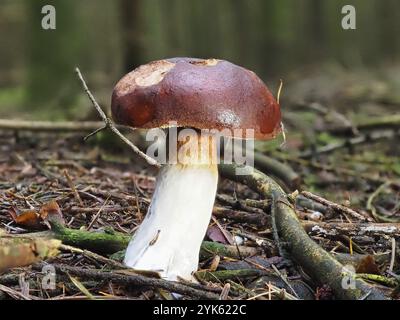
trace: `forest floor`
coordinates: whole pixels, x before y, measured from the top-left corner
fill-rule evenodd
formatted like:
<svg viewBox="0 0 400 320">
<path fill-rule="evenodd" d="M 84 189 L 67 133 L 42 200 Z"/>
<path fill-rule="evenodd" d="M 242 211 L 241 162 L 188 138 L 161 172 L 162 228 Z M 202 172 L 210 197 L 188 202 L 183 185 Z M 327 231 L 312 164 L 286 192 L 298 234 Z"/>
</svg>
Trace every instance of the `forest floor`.
<svg viewBox="0 0 400 320">
<path fill-rule="evenodd" d="M 282 146 L 282 139 L 274 143 L 256 143 L 257 152 L 284 163 L 284 170 L 272 171 L 260 160 L 256 167 L 275 178 L 295 200 L 297 215 L 309 236 L 344 265 L 354 267 L 359 276 L 380 289 L 389 297 L 398 298 L 400 265 L 400 150 L 399 146 L 400 102 L 384 80 L 348 76 L 338 85 L 327 76 L 315 75 L 286 90 L 283 110 L 287 142 Z M 0 238 L 4 248 L 24 233 L 35 242 L 36 236 L 50 231 L 47 217 L 55 212 L 65 228 L 96 233 L 125 235 L 125 242 L 144 218 L 154 190 L 156 172 L 105 133 L 98 135 L 84 144 L 81 133 L 34 133 L 5 130 L 0 132 Z M 192 287 L 195 291 L 180 291 L 187 300 L 214 294 L 227 299 L 335 299 L 333 289 L 311 277 L 289 256 L 281 257 L 275 240 L 270 218 L 271 203 L 247 187 L 221 177 L 213 215 L 203 247 L 197 277 L 201 285 Z M 109 248 L 100 243 L 64 241 L 62 246 L 56 245 L 59 253 L 45 252 L 46 262 L 56 267 L 56 286 L 43 290 L 44 265 L 35 258 L 29 266 L 10 269 L 0 274 L 0 299 L 172 299 L 174 290 L 163 284 L 148 282 L 144 284 L 126 279 L 135 275 L 120 264 L 122 246 Z M 113 271 L 104 275 L 87 274 L 85 270 Z M 143 274 L 145 278 L 156 279 L 153 274 Z"/>
</svg>

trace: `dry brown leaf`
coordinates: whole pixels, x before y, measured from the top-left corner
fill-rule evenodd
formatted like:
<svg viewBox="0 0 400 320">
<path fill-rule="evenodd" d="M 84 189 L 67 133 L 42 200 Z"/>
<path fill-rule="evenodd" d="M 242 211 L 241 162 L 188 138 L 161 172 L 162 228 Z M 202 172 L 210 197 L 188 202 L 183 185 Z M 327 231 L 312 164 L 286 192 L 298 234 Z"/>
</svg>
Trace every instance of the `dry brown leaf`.
<svg viewBox="0 0 400 320">
<path fill-rule="evenodd" d="M 369 255 L 368 255 L 359 262 L 357 266 L 356 271 L 358 273 L 377 274 L 381 274 L 381 273 L 378 266 L 377 265 L 373 256 Z"/>
<path fill-rule="evenodd" d="M 39 213 L 42 220 L 48 225 L 48 222 L 51 221 L 56 222 L 63 225 L 65 224 L 65 220 L 64 220 L 62 212 L 57 202 L 53 200 L 47 203 L 42 206 Z"/>
<path fill-rule="evenodd" d="M 28 210 L 20 212 L 16 208 L 12 207 L 8 212 L 16 224 L 25 227 L 29 229 L 42 229 L 41 220 L 39 215 L 36 211 L 32 210 Z"/>
</svg>

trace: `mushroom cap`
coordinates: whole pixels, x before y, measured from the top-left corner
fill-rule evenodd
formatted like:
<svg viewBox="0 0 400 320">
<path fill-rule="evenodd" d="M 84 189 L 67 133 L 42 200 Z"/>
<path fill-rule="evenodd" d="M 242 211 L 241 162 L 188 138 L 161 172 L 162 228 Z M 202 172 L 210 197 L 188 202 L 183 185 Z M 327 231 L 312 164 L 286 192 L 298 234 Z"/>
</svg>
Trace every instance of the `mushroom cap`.
<svg viewBox="0 0 400 320">
<path fill-rule="evenodd" d="M 273 139 L 281 129 L 280 123 L 281 119 L 280 106 L 261 79 L 253 72 L 224 60 L 188 58 L 172 58 L 148 63 L 137 68 L 124 76 L 115 86 L 112 96 L 112 116 L 117 123 L 137 128 L 144 128 L 169 127 L 171 122 L 175 122 L 177 127 L 188 127 L 200 129 L 209 129 L 224 130 L 223 135 L 239 138 L 246 138 L 246 129 L 254 129 L 254 139 Z"/>
</svg>

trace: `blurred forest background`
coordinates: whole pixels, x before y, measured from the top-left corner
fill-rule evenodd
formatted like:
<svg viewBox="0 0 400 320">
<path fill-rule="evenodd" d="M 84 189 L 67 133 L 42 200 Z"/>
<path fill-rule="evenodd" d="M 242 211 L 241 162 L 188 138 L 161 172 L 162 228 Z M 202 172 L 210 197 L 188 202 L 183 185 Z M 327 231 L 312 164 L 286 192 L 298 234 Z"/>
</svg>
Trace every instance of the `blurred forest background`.
<svg viewBox="0 0 400 320">
<path fill-rule="evenodd" d="M 385 84 L 374 82 L 372 92 L 377 95 L 384 93 L 392 102 L 400 100 L 397 92 L 400 85 L 398 65 L 400 53 L 400 2 L 396 0 L 354 0 L 350 1 L 292 0 L 191 0 L 120 0 L 116 1 L 98 0 L 75 1 L 0 0 L 0 117 L 15 117 L 29 119 L 74 119 L 86 117 L 91 108 L 83 94 L 74 72 L 74 67 L 78 65 L 89 80 L 89 84 L 104 108 L 108 108 L 113 86 L 123 74 L 141 64 L 152 60 L 175 56 L 215 57 L 225 59 L 253 70 L 261 76 L 275 94 L 280 78 L 289 89 L 299 79 L 304 79 L 309 74 L 327 75 L 325 85 L 332 86 L 331 78 L 339 79 L 338 73 L 344 74 L 358 72 L 361 80 L 368 79 L 371 72 L 375 72 L 380 77 L 379 71 L 384 67 Z M 41 7 L 47 4 L 55 5 L 57 14 L 57 29 L 46 31 L 41 28 Z M 343 30 L 341 26 L 341 8 L 346 4 L 355 5 L 357 12 L 357 30 Z M 313 81 L 323 86 L 325 82 Z M 284 93 L 283 100 L 289 95 Z"/>
<path fill-rule="evenodd" d="M 286 203 L 287 197 L 256 194 L 243 185 L 220 177 L 216 204 L 206 238 L 213 244 L 243 244 L 249 251 L 232 245 L 233 258 L 225 259 L 225 250 L 204 250 L 208 256 L 201 260 L 200 269 L 210 275 L 213 289 L 221 288 L 221 297 L 252 299 L 285 298 L 296 299 L 291 292 L 303 299 L 329 299 L 362 292 L 342 285 L 350 269 L 341 269 L 307 242 L 302 227 L 315 242 L 346 265 L 350 263 L 357 267 L 358 277 L 377 282 L 393 298 L 400 297 L 400 8 L 400 0 L 44 0 L 0 0 L 0 238 L 43 229 L 43 216 L 47 226 L 51 209 L 58 225 L 61 215 L 69 228 L 117 239 L 131 235 L 142 220 L 154 193 L 156 169 L 149 166 L 109 131 L 101 131 L 85 142 L 83 137 L 101 124 L 74 71 L 79 66 L 92 92 L 104 110 L 109 113 L 112 88 L 122 76 L 139 65 L 154 60 L 177 56 L 226 59 L 257 72 L 276 97 L 281 78 L 284 84 L 280 101 L 286 138 L 281 135 L 273 141 L 255 142 L 255 167 L 273 177 L 289 194 L 302 225 L 296 222 Z M 134 288 L 134 282 L 126 281 L 128 274 L 114 273 L 121 281 L 110 281 L 108 269 L 116 267 L 107 257 L 118 249 L 106 252 L 105 242 L 82 241 L 79 245 L 71 235 L 73 247 L 63 248 L 61 255 L 49 261 L 68 267 L 54 291 L 40 287 L 40 273 L 37 267 L 11 270 L 0 279 L 0 299 L 93 299 L 102 298 L 169 299 L 166 289 L 147 291 L 153 286 Z M 48 3 L 56 7 L 56 30 L 43 30 L 41 8 Z M 349 4 L 356 8 L 356 30 L 343 30 L 341 7 Z M 129 139 L 144 151 L 146 146 L 143 132 L 123 130 Z M 0 252 L 0 262 L 14 255 L 13 245 Z M 104 255 L 93 257 L 79 249 L 91 249 Z M 28 248 L 37 260 L 36 244 L 32 243 Z M 283 222 L 277 223 L 267 215 L 271 212 Z M 87 120 L 93 126 L 89 128 L 76 120 Z M 370 289 L 358 299 L 370 299 Z M 91 268 L 97 276 L 84 276 Z M 65 130 L 65 123 L 74 125 L 72 130 Z M 281 245 L 286 255 L 279 257 Z M 11 258 L 12 266 L 21 265 Z M 106 274 L 103 282 L 98 276 Z M 391 223 L 382 227 L 379 222 Z"/>
</svg>

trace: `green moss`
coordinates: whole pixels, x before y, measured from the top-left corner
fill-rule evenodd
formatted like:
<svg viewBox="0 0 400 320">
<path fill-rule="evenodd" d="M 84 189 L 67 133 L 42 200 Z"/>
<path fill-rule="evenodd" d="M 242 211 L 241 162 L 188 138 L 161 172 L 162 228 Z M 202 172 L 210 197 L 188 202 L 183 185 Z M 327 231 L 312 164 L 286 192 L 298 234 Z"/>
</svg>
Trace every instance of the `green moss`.
<svg viewBox="0 0 400 320">
<path fill-rule="evenodd" d="M 94 252 L 108 254 L 117 252 L 122 250 L 126 248 L 130 240 L 130 236 L 117 232 L 113 232 L 109 231 L 105 232 L 91 232 L 66 228 L 60 224 L 52 222 L 52 228 L 56 235 L 57 239 L 61 240 L 65 244 L 87 249 Z"/>
<path fill-rule="evenodd" d="M 323 145 L 325 145 L 333 143 L 338 141 L 340 140 L 336 138 L 330 134 L 326 132 L 321 132 L 323 133 L 318 134 L 317 139 L 317 143 Z"/>
<path fill-rule="evenodd" d="M 265 275 L 266 273 L 265 271 L 254 269 L 241 269 L 237 270 L 221 270 L 212 272 L 203 270 L 204 271 L 199 271 L 195 273 L 196 277 L 199 279 L 206 281 L 213 281 L 218 280 L 222 281 L 234 278 L 242 278 L 257 277 Z"/>
</svg>

